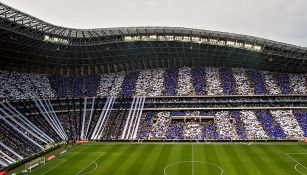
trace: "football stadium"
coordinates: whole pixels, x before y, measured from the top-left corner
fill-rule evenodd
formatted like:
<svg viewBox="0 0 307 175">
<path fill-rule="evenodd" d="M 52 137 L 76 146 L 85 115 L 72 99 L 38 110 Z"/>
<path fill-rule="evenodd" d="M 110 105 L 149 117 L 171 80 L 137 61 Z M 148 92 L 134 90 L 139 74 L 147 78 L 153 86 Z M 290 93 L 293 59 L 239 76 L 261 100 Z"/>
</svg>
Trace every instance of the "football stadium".
<svg viewBox="0 0 307 175">
<path fill-rule="evenodd" d="M 307 48 L 247 35 L 199 29 L 178 27 L 130 27 L 83 29 L 70 28 L 54 25 L 8 5 L 0 2 L 0 174 L 16 175 L 20 174 L 39 175 L 278 175 L 307 175 Z"/>
</svg>

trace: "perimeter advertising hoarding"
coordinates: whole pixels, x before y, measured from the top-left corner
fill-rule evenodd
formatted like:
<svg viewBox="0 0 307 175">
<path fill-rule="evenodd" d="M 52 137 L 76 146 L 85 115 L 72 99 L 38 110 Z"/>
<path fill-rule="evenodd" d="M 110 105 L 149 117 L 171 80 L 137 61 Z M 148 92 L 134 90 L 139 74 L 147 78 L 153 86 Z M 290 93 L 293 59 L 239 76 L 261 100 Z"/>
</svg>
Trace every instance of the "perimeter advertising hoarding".
<svg viewBox="0 0 307 175">
<path fill-rule="evenodd" d="M 75 144 L 83 144 L 91 142 L 88 140 L 79 140 L 75 142 L 77 143 Z"/>
<path fill-rule="evenodd" d="M 7 170 L 2 170 L 4 171 L 0 171 L 0 175 L 5 175 L 7 172 Z"/>
</svg>

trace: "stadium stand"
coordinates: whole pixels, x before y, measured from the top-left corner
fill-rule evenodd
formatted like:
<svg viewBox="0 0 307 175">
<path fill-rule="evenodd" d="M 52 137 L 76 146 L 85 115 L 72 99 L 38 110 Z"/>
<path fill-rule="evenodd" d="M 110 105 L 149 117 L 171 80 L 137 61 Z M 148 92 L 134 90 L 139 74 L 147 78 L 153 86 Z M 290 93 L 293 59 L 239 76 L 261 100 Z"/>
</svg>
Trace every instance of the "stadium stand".
<svg viewBox="0 0 307 175">
<path fill-rule="evenodd" d="M 1 71 L 1 118 L 0 152 L 3 157 L 0 161 L 6 166 L 42 150 L 47 145 L 67 140 L 91 139 L 98 140 L 127 140 L 131 139 L 152 140 L 192 140 L 205 141 L 214 140 L 218 141 L 235 140 L 254 140 L 263 139 L 284 140 L 302 139 L 307 136 L 306 122 L 307 111 L 302 107 L 306 106 L 306 82 L 303 74 L 290 74 L 239 68 L 200 67 L 196 68 L 184 67 L 183 68 L 142 70 L 137 72 L 108 74 L 103 75 L 73 76 L 52 75 L 48 77 L 42 74 Z"/>
<path fill-rule="evenodd" d="M 4 54 L 5 63 L 0 72 L 0 166 L 7 166 L 41 151 L 52 145 L 63 141 L 92 140 L 138 140 L 219 141 L 284 140 L 303 140 L 307 135 L 307 95 L 307 78 L 305 62 L 301 61 L 304 57 L 302 48 L 266 40 L 267 44 L 259 43 L 256 37 L 244 37 L 247 41 L 227 41 L 231 38 L 243 38 L 240 35 L 180 28 L 131 28 L 102 30 L 107 34 L 95 39 L 90 38 L 101 33 L 93 30 L 85 32 L 79 30 L 62 28 L 61 34 L 40 32 L 34 39 L 26 33 L 20 34 L 13 32 L 17 28 L 0 30 L 11 32 L 10 37 L 0 36 L 1 41 L 0 50 Z M 28 39 L 41 42 L 37 47 L 51 46 L 57 54 L 46 52 L 46 48 L 32 48 L 17 47 Z M 37 54 L 29 61 L 21 53 L 29 52 L 29 49 L 37 50 Z M 5 46 L 7 41 L 20 50 L 12 54 Z M 234 51 L 230 56 L 225 54 L 230 47 Z M 22 16 L 26 15 L 14 9 L 8 9 Z M 0 2 L 1 10 L 10 8 Z M 187 35 L 186 34 L 201 32 L 201 36 Z M 16 20 L 4 19 L 9 23 L 16 24 Z M 38 59 L 44 60 L 47 64 L 37 64 Z M 64 56 L 84 58 L 79 61 Z M 22 27 L 17 32 L 26 32 Z M 56 64 L 48 64 L 57 59 Z M 170 29 L 172 34 L 164 33 Z M 217 35 L 222 38 L 210 38 Z M 34 31 L 38 29 L 27 26 Z M 79 46 L 88 48 L 81 50 Z M 258 60 L 257 64 L 250 60 Z M 11 40 L 16 36 L 18 40 Z M 94 44 L 98 48 L 93 50 Z M 84 50 L 91 50 L 90 54 Z M 135 52 L 140 53 L 136 57 Z M 69 34 L 75 33 L 74 37 Z M 277 62 L 273 59 L 282 60 Z"/>
<path fill-rule="evenodd" d="M 58 143 L 84 140 L 107 141 L 212 141 L 220 142 L 229 141 L 294 141 L 307 139 L 307 82 L 306 49 L 259 38 L 220 32 L 179 28 L 125 28 L 82 30 L 49 26 L 49 24 L 0 3 L 0 19 L 4 25 L 0 29 L 6 35 L 0 35 L 1 62 L 0 67 L 0 169 L 30 157 Z M 42 29 L 31 28 L 41 23 Z M 31 23 L 31 19 L 35 21 L 35 25 L 23 26 Z M 18 21 L 13 21 L 14 15 L 18 15 Z M 13 15 L 1 15 L 13 11 Z M 239 41 L 231 38 L 245 38 Z M 12 45 L 14 49 L 7 49 Z"/>
</svg>

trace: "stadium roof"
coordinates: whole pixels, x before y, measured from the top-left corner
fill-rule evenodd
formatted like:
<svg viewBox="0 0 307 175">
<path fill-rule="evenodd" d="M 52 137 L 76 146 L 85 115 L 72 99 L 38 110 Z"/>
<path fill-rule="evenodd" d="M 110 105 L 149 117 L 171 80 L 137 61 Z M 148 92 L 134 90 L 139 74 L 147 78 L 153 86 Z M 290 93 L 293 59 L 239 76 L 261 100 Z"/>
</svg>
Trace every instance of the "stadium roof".
<svg viewBox="0 0 307 175">
<path fill-rule="evenodd" d="M 252 68 L 275 71 L 298 72 L 307 73 L 307 48 L 245 35 L 205 30 L 173 27 L 140 27 L 89 29 L 77 29 L 61 27 L 51 24 L 19 11 L 0 2 L 0 59 L 1 69 L 6 70 L 15 70 L 29 72 L 71 74 L 83 74 L 106 73 L 138 70 L 152 68 L 168 68 L 188 66 L 196 67 L 199 66 L 224 66 Z"/>
</svg>

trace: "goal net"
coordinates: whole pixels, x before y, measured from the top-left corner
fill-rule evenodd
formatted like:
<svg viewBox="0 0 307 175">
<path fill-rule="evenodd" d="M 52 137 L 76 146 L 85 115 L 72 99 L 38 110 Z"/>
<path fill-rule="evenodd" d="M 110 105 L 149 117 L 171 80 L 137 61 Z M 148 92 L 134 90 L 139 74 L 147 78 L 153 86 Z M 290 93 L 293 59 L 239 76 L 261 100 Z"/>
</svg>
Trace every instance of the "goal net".
<svg viewBox="0 0 307 175">
<path fill-rule="evenodd" d="M 31 162 L 26 163 L 25 166 L 25 170 L 29 171 L 29 172 L 33 171 L 31 170 L 37 167 L 45 164 L 45 157 L 40 157 L 36 159 L 31 161 Z"/>
</svg>

